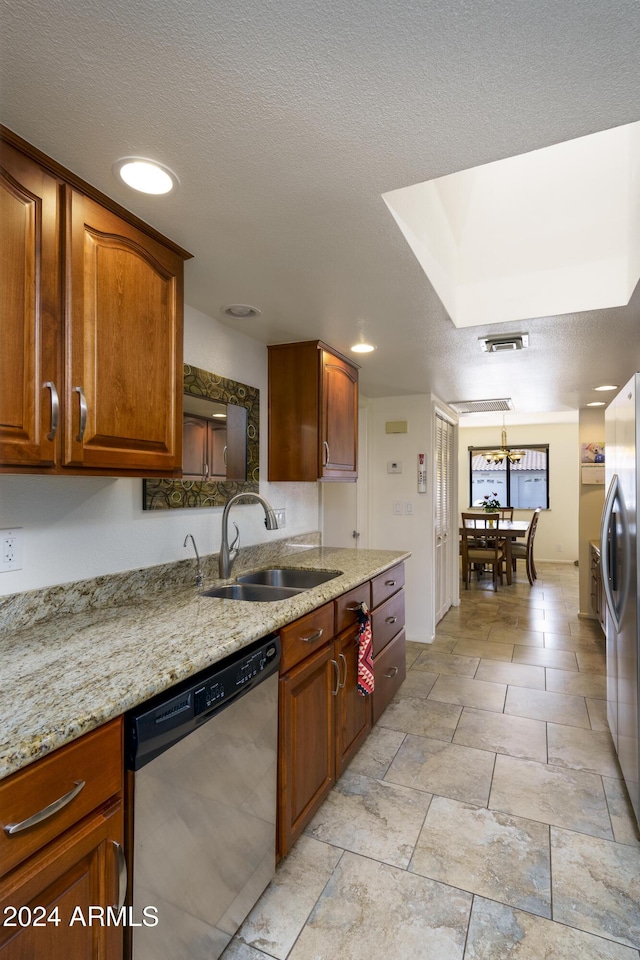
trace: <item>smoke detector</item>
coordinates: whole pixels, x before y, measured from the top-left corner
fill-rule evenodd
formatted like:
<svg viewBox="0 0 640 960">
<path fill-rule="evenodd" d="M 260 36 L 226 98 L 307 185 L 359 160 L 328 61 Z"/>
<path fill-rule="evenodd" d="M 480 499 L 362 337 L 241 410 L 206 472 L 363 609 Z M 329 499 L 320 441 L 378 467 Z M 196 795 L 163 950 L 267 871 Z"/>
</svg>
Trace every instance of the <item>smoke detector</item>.
<svg viewBox="0 0 640 960">
<path fill-rule="evenodd" d="M 529 347 L 529 334 L 514 334 L 507 336 L 480 338 L 480 344 L 483 352 L 495 352 L 521 350 Z"/>
</svg>

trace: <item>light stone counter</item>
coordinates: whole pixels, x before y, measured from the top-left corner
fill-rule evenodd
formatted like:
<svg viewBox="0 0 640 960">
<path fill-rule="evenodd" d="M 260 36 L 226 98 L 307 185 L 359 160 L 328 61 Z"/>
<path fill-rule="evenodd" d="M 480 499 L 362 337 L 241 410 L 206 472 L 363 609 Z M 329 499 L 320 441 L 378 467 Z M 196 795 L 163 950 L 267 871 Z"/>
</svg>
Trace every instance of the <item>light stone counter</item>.
<svg viewBox="0 0 640 960">
<path fill-rule="evenodd" d="M 322 585 L 283 601 L 258 603 L 202 597 L 199 588 L 167 578 L 166 589 L 158 589 L 157 580 L 147 593 L 137 585 L 134 598 L 109 595 L 109 578 L 100 578 L 102 605 L 80 585 L 69 585 L 76 602 L 70 606 L 63 588 L 55 588 L 55 603 L 49 598 L 49 609 L 40 609 L 37 621 L 25 624 L 26 614 L 6 605 L 0 607 L 0 617 L 4 622 L 0 643 L 0 779 L 130 709 L 143 701 L 371 578 L 411 555 L 405 552 L 317 547 L 302 549 L 277 557 L 282 566 L 342 571 L 341 575 Z M 233 571 L 236 576 L 250 568 L 246 561 Z M 205 588 L 224 582 L 206 578 Z M 142 570 L 131 574 L 140 581 Z M 253 568 L 267 564 L 264 557 Z"/>
</svg>

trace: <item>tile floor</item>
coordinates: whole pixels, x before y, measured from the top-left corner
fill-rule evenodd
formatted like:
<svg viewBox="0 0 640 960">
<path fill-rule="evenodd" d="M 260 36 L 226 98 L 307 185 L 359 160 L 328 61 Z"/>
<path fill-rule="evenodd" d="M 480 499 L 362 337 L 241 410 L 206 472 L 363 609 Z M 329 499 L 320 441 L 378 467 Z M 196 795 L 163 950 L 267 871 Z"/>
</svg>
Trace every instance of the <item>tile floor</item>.
<svg viewBox="0 0 640 960">
<path fill-rule="evenodd" d="M 606 723 L 604 642 L 598 625 L 578 618 L 578 570 L 572 566 L 539 563 L 539 579 L 531 589 L 523 576 L 494 593 L 488 580 L 473 584 L 439 625 L 433 645 L 408 644 L 408 679 L 292 851 L 224 954 L 224 960 L 372 960 L 581 960 L 640 960 L 640 844 Z"/>
</svg>

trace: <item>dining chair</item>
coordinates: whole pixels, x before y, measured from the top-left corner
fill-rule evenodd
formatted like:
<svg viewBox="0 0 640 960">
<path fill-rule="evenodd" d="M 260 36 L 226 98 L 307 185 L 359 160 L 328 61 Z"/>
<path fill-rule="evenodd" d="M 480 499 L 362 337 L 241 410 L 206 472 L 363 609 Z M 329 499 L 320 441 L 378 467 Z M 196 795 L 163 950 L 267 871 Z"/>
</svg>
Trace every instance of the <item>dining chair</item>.
<svg viewBox="0 0 640 960">
<path fill-rule="evenodd" d="M 498 511 L 500 515 L 500 519 L 505 520 L 513 520 L 514 507 L 500 507 Z"/>
<path fill-rule="evenodd" d="M 534 561 L 533 552 L 533 548 L 535 535 L 541 508 L 537 508 L 534 512 L 528 529 L 525 543 L 513 542 L 511 547 L 512 563 L 513 570 L 516 571 L 516 560 L 525 560 L 527 576 L 531 586 L 537 578 L 537 574 Z"/>
<path fill-rule="evenodd" d="M 465 585 L 465 589 L 468 589 L 472 567 L 476 568 L 479 578 L 481 570 L 486 566 L 492 566 L 493 589 L 497 591 L 498 577 L 503 583 L 503 566 L 505 559 L 505 541 L 497 538 L 490 526 L 490 518 L 472 512 L 468 513 L 462 512 L 461 542 L 462 564 Z"/>
</svg>

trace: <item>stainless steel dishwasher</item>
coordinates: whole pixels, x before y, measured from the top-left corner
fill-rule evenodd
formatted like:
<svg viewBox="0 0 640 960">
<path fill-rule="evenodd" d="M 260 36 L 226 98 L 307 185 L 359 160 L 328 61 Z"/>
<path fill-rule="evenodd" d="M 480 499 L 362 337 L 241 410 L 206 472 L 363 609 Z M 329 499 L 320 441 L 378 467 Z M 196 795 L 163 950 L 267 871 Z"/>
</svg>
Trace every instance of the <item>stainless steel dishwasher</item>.
<svg viewBox="0 0 640 960">
<path fill-rule="evenodd" d="M 133 922 L 127 929 L 129 954 L 136 960 L 217 960 L 275 872 L 275 858 L 279 637 L 268 636 L 129 712 L 126 722 L 129 900 Z M 141 918 L 157 915 L 157 925 L 147 925 Z"/>
</svg>

